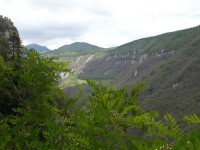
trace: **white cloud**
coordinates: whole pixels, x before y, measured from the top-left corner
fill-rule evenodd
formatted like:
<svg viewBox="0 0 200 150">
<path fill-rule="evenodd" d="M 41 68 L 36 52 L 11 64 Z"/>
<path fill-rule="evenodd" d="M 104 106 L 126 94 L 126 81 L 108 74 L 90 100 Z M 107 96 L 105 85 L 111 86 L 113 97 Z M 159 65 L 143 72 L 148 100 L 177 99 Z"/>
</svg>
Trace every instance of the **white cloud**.
<svg viewBox="0 0 200 150">
<path fill-rule="evenodd" d="M 33 0 L 0 0 L 0 9 L 2 14 L 10 18 L 14 23 L 18 29 L 24 43 L 25 44 L 36 43 L 45 45 L 51 48 L 56 48 L 65 44 L 69 44 L 76 41 L 83 41 L 105 47 L 116 46 L 140 38 L 160 34 L 166 32 L 173 31 L 199 25 L 200 15 L 200 0 L 169 0 L 165 1 L 157 0 L 86 0 L 39 0 L 41 1 Z"/>
</svg>

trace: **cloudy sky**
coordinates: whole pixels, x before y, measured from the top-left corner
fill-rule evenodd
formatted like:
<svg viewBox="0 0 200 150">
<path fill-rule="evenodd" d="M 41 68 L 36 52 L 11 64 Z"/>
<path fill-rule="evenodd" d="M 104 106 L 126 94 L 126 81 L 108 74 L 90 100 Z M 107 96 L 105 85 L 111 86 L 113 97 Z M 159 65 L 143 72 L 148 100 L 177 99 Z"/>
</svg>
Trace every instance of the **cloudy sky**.
<svg viewBox="0 0 200 150">
<path fill-rule="evenodd" d="M 120 45 L 140 38 L 152 36 L 167 32 L 183 29 L 200 25 L 200 0 L 0 0 L 0 14 L 10 18 L 18 29 L 24 45 L 35 43 L 47 46 L 52 49 L 57 48 L 65 44 L 70 44 L 77 41 L 80 42 L 85 42 L 104 47 L 111 47 Z"/>
</svg>

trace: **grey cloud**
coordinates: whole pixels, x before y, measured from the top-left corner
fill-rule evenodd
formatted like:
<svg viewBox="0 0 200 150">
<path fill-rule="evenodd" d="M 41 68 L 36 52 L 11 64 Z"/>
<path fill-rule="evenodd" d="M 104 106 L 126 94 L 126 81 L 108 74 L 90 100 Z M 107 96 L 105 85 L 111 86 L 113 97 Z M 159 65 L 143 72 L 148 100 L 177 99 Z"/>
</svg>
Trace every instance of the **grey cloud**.
<svg viewBox="0 0 200 150">
<path fill-rule="evenodd" d="M 75 39 L 82 35 L 83 34 L 87 32 L 87 26 L 81 25 L 72 25 L 74 24 L 68 25 L 60 25 L 60 27 L 57 23 L 56 25 L 48 25 L 35 28 L 28 29 L 23 29 L 23 31 L 21 35 L 23 39 L 31 39 L 38 40 L 36 39 L 45 40 L 51 40 L 55 38 L 62 38 L 67 37 L 71 39 Z"/>
<path fill-rule="evenodd" d="M 0 0 L 0 10 L 11 18 L 17 27 L 22 38 L 27 41 L 40 41 L 40 43 L 50 41 L 60 42 L 61 38 L 74 41 L 83 40 L 89 40 L 86 42 L 106 43 L 112 45 L 112 43 L 118 43 L 124 41 L 128 41 L 146 36 L 164 32 L 174 30 L 176 26 L 181 28 L 187 26 L 185 25 L 191 26 L 197 22 L 198 22 L 200 14 L 199 7 L 199 0 L 194 0 L 196 3 L 194 8 L 194 4 L 184 0 L 180 2 L 175 2 L 172 0 L 167 1 L 164 3 L 157 0 L 156 5 L 151 2 L 147 3 L 149 5 L 143 5 L 145 0 L 138 1 L 126 0 L 121 0 L 117 1 L 111 0 L 48 0 L 20 0 L 16 2 L 16 0 Z"/>
<path fill-rule="evenodd" d="M 70 2 L 69 0 L 38 0 L 40 1 L 34 0 L 29 0 L 29 3 L 33 6 L 31 7 L 38 8 L 43 8 L 52 9 L 50 10 L 54 11 L 58 9 L 64 9 L 64 8 L 68 9 L 74 5 L 73 1 Z"/>
<path fill-rule="evenodd" d="M 41 1 L 33 0 L 29 0 L 29 2 L 32 6 L 32 7 L 36 8 L 40 8 L 44 9 L 43 8 L 54 11 L 58 11 L 62 10 L 69 11 L 75 9 L 84 9 L 88 7 L 91 3 L 95 3 L 95 1 L 91 0 L 87 1 L 89 0 L 83 0 L 85 1 L 81 0 L 39 0 Z"/>
<path fill-rule="evenodd" d="M 69 12 L 74 10 L 75 9 L 81 9 L 89 13 L 90 14 L 101 16 L 111 16 L 111 12 L 107 9 L 106 9 L 104 5 L 103 5 L 97 1 L 89 0 L 83 0 L 85 1 L 79 0 L 44 0 L 37 1 L 35 0 L 31 0 L 29 1 L 32 7 L 37 8 L 48 9 L 50 11 L 55 12 L 65 10 L 63 11 Z"/>
<path fill-rule="evenodd" d="M 111 12 L 108 11 L 104 6 L 100 4 L 96 5 L 96 3 L 92 1 L 90 2 L 93 2 L 87 5 L 83 1 L 82 2 L 78 0 L 75 1 L 63 0 L 54 1 L 56 0 L 39 0 L 41 1 L 32 0 L 28 1 L 30 2 L 31 6 L 36 7 L 34 8 L 48 9 L 48 10 L 52 16 L 49 15 L 48 18 L 43 18 L 39 20 L 35 26 L 31 24 L 25 28 L 21 29 L 21 31 L 23 31 L 21 35 L 23 39 L 31 39 L 38 40 L 36 39 L 50 40 L 54 38 L 60 38 L 67 37 L 70 39 L 76 39 L 80 36 L 86 33 L 93 27 L 91 26 L 98 26 L 105 23 L 108 25 L 109 23 L 109 17 L 111 16 Z M 69 15 L 69 19 L 68 16 L 71 12 L 73 15 L 73 9 L 77 8 L 73 6 L 77 6 L 79 8 L 89 16 L 91 17 L 87 18 L 87 16 L 85 21 L 81 17 L 83 16 L 73 16 L 74 18 L 72 21 Z M 59 13 L 56 12 L 61 10 L 61 9 L 65 9 L 67 10 Z M 57 16 L 62 17 L 62 21 L 57 18 Z M 87 4 L 88 1 L 86 0 L 86 1 Z M 37 17 L 40 18 L 40 16 Z M 55 13 L 56 15 L 53 14 Z"/>
<path fill-rule="evenodd" d="M 112 15 L 112 14 L 111 10 L 108 9 L 104 3 L 101 3 L 104 1 L 100 1 L 96 0 L 98 1 L 90 1 L 92 2 L 85 5 L 83 6 L 85 7 L 83 7 L 85 11 L 91 14 L 99 16 L 108 16 L 108 17 Z"/>
<path fill-rule="evenodd" d="M 113 14 L 111 12 L 103 7 L 98 7 L 94 6 L 96 7 L 90 7 L 86 9 L 87 12 L 97 16 L 99 16 L 109 17 Z"/>
</svg>

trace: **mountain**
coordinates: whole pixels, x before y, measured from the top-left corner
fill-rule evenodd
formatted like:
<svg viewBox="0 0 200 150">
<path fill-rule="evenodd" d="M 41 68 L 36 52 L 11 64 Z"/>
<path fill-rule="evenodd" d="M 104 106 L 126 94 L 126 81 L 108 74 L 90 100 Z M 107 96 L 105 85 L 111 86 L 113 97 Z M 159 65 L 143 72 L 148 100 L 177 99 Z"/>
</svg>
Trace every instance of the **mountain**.
<svg viewBox="0 0 200 150">
<path fill-rule="evenodd" d="M 62 54 L 66 52 L 78 52 L 83 53 L 88 52 L 92 52 L 104 49 L 104 48 L 99 47 L 88 43 L 82 42 L 77 42 L 73 43 L 69 45 L 65 45 L 55 50 L 50 53 L 55 54 L 59 55 L 57 54 Z"/>
<path fill-rule="evenodd" d="M 157 110 L 162 114 L 169 112 L 178 118 L 188 114 L 195 113 L 200 114 L 200 90 L 199 92 L 200 84 L 200 26 L 197 27 L 164 34 L 152 37 L 140 39 L 120 46 L 99 54 L 94 53 L 93 59 L 83 66 L 76 75 L 76 84 L 83 83 L 84 79 L 101 80 L 108 85 L 110 84 L 117 87 L 121 87 L 127 84 L 129 88 L 139 82 L 145 82 L 148 88 L 141 96 L 141 100 L 140 102 L 141 106 L 148 110 Z M 78 59 L 80 56 L 76 58 L 78 62 L 76 68 L 82 65 L 85 62 Z M 75 90 L 70 90 L 71 87 L 66 87 L 62 89 L 66 92 L 70 91 L 75 92 Z M 71 84 L 63 84 L 63 86 L 69 85 Z M 74 88 L 74 84 L 71 88 Z"/>
<path fill-rule="evenodd" d="M 26 45 L 25 47 L 30 50 L 30 49 L 34 49 L 38 51 L 40 53 L 46 53 L 52 51 L 45 46 L 42 46 L 34 43 L 32 44 Z"/>
<path fill-rule="evenodd" d="M 47 54 L 49 57 L 54 56 L 59 56 L 60 60 L 63 61 L 67 61 L 68 63 L 68 68 L 72 69 L 75 73 L 80 73 L 85 66 L 86 64 L 102 55 L 111 49 L 102 48 L 88 43 L 82 42 L 76 42 L 69 45 L 65 45 L 59 48 L 48 53 Z"/>
</svg>

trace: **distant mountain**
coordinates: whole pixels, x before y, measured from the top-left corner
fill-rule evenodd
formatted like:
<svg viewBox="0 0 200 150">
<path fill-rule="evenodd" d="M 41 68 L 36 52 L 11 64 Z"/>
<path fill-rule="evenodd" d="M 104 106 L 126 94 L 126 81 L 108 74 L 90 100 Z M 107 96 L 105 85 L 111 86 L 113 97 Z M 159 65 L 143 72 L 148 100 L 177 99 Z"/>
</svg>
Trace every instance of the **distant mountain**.
<svg viewBox="0 0 200 150">
<path fill-rule="evenodd" d="M 66 51 L 71 52 L 92 52 L 104 49 L 104 48 L 93 45 L 88 43 L 82 42 L 77 42 L 73 43 L 69 45 L 65 45 L 56 49 L 50 53 L 59 54 L 66 52 Z"/>
<path fill-rule="evenodd" d="M 25 46 L 26 48 L 30 50 L 30 49 L 34 49 L 38 51 L 40 53 L 44 53 L 52 51 L 45 46 L 43 46 L 33 43 L 35 44 L 30 44 Z"/>
</svg>

